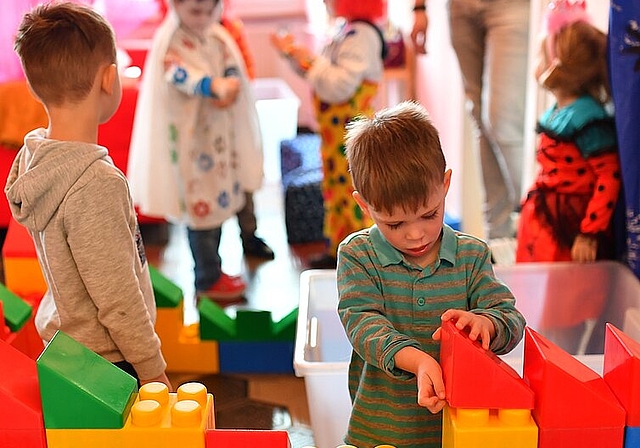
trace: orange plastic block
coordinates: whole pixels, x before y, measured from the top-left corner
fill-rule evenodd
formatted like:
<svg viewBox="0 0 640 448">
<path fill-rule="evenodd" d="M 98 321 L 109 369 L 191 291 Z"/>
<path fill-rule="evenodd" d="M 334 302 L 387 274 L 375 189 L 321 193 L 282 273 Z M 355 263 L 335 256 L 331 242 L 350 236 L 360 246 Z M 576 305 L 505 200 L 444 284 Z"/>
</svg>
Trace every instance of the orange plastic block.
<svg viewBox="0 0 640 448">
<path fill-rule="evenodd" d="M 162 343 L 162 351 L 167 364 L 167 372 L 186 372 L 208 374 L 219 372 L 219 366 L 218 343 L 214 341 L 201 341 L 198 324 L 183 326 L 183 306 L 181 302 L 176 308 L 158 308 L 155 329 Z"/>
<path fill-rule="evenodd" d="M 37 257 L 34 245 L 28 230 L 12 219 L 9 224 L 5 240 L 2 251 L 4 264 L 5 284 L 12 292 L 22 297 L 34 294 L 38 294 L 41 296 L 46 292 L 47 288 Z"/>
<path fill-rule="evenodd" d="M 244 448 L 249 447 L 272 448 L 292 448 L 286 431 L 278 430 L 246 430 L 224 429 L 212 429 L 206 431 L 206 448 Z"/>
<path fill-rule="evenodd" d="M 483 349 L 479 342 L 469 339 L 468 334 L 457 329 L 451 321 L 443 323 L 440 351 L 440 363 L 442 367 L 447 401 L 452 408 L 509 409 L 534 409 L 534 396 L 533 392 L 513 368 L 492 352 Z"/>
<path fill-rule="evenodd" d="M 623 408 L 600 375 L 554 344 L 527 326 L 525 330 L 524 361 L 523 375 L 536 395 L 535 407 L 533 411 L 533 416 L 539 428 L 539 448 L 580 448 L 589 446 L 601 448 L 620 448 L 623 443 L 624 430 L 626 414 Z"/>
<path fill-rule="evenodd" d="M 20 352 L 3 341 L 0 341 L 0 447 L 46 448 L 46 442 L 44 424 L 36 365 L 35 361 Z"/>
<path fill-rule="evenodd" d="M 443 412 L 443 423 L 442 448 L 501 447 L 507 448 L 537 448 L 538 438 L 538 429 L 531 415 L 531 409 L 458 409 L 446 406 Z"/>
<path fill-rule="evenodd" d="M 633 339 L 611 324 L 607 323 L 605 330 L 605 342 L 603 372 L 604 379 L 626 411 L 626 426 L 633 427 L 640 427 L 640 343 Z"/>
<path fill-rule="evenodd" d="M 199 383 L 186 383 L 179 387 L 177 393 L 170 393 L 162 383 L 150 383 L 141 387 L 138 396 L 122 429 L 46 429 L 48 448 L 139 448 L 143 447 L 166 448 L 188 447 L 193 448 L 205 448 L 205 431 L 215 428 L 213 396 L 207 392 L 206 387 Z"/>
</svg>

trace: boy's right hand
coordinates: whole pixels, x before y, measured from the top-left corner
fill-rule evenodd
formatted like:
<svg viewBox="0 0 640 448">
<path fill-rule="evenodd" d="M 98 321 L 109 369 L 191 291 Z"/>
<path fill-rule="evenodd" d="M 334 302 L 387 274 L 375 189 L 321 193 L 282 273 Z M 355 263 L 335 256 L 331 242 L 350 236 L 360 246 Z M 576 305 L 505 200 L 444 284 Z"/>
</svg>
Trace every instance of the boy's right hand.
<svg viewBox="0 0 640 448">
<path fill-rule="evenodd" d="M 140 384 L 142 385 L 153 382 L 159 382 L 164 383 L 168 388 L 170 393 L 174 391 L 170 381 L 167 376 L 164 372 L 162 374 L 157 377 L 149 379 L 145 379 L 145 380 L 140 379 Z"/>
<path fill-rule="evenodd" d="M 215 97 L 213 100 L 216 107 L 223 108 L 228 106 L 234 103 L 240 91 L 241 83 L 237 77 L 231 76 L 226 77 L 217 77 L 213 79 L 211 86 L 211 92 Z"/>
<path fill-rule="evenodd" d="M 425 356 L 418 362 L 418 370 L 416 374 L 418 390 L 418 404 L 428 409 L 431 413 L 435 414 L 441 411 L 446 404 L 444 383 L 441 368 L 438 362 L 428 354 L 424 353 Z"/>
<path fill-rule="evenodd" d="M 435 414 L 442 410 L 446 403 L 446 398 L 444 384 L 441 367 L 437 361 L 431 356 L 425 352 L 415 347 L 404 347 L 395 354 L 394 359 L 396 367 L 414 374 L 416 378 L 418 391 L 417 402 L 420 406 L 426 407 L 429 411 Z"/>
</svg>

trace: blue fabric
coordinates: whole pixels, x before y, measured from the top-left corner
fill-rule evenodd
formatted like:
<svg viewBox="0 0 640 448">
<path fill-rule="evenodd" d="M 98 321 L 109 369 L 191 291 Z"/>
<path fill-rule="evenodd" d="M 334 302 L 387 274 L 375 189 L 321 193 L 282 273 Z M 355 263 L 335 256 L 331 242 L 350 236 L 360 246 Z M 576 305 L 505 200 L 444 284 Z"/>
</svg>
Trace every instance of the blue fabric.
<svg viewBox="0 0 640 448">
<path fill-rule="evenodd" d="M 640 175 L 640 162 L 638 155 L 640 148 L 640 127 L 637 121 L 640 116 L 640 31 L 637 25 L 640 21 L 640 3 L 636 0 L 613 0 L 611 4 L 609 22 L 609 51 L 612 92 L 614 101 L 616 122 L 623 183 L 627 238 L 626 259 L 636 276 L 640 277 Z"/>
</svg>

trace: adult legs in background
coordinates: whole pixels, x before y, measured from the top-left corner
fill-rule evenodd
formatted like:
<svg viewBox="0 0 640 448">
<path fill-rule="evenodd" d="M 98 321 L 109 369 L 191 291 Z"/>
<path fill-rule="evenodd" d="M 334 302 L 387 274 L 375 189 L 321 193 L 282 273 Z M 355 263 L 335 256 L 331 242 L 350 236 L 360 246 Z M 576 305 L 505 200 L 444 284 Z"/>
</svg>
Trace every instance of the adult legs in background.
<svg viewBox="0 0 640 448">
<path fill-rule="evenodd" d="M 236 298 L 242 295 L 246 286 L 240 277 L 229 276 L 221 271 L 221 259 L 218 252 L 220 243 L 221 231 L 220 226 L 212 229 L 201 230 L 187 229 L 188 241 L 194 261 L 195 285 L 197 294 L 206 296 L 215 299 L 229 299 Z"/>
<path fill-rule="evenodd" d="M 243 250 L 246 255 L 267 260 L 273 259 L 275 255 L 272 249 L 260 238 L 255 235 L 257 228 L 257 222 L 254 209 L 253 193 L 249 192 L 245 192 L 245 205 L 237 214 L 238 223 L 240 228 Z"/>
<path fill-rule="evenodd" d="M 466 96 L 471 106 L 471 114 L 477 127 L 482 175 L 485 193 L 484 216 L 487 239 L 510 238 L 514 237 L 514 227 L 511 221 L 512 214 L 518 207 L 522 189 L 523 149 L 526 85 L 529 77 L 528 66 L 529 11 L 531 3 L 527 0 L 450 0 L 449 9 L 451 41 L 459 62 Z"/>
</svg>

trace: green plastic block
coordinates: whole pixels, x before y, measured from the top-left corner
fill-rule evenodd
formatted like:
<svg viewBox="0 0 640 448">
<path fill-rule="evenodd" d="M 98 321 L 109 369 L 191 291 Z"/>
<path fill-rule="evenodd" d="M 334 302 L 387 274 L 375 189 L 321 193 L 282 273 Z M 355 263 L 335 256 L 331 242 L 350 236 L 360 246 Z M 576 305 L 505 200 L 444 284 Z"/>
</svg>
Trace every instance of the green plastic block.
<svg viewBox="0 0 640 448">
<path fill-rule="evenodd" d="M 150 276 L 154 292 L 156 304 L 157 308 L 175 308 L 183 301 L 183 291 L 176 284 L 172 282 L 151 265 L 149 265 Z"/>
<path fill-rule="evenodd" d="M 236 340 L 236 331 L 235 320 L 228 316 L 222 308 L 213 302 L 207 299 L 202 299 L 198 305 L 200 320 L 199 328 L 201 340 L 228 341 L 227 340 Z"/>
<path fill-rule="evenodd" d="M 137 394 L 137 382 L 133 377 L 62 332 L 58 330 L 37 360 L 37 365 L 45 426 L 48 429 L 118 429 L 123 427 Z"/>
<path fill-rule="evenodd" d="M 273 339 L 273 324 L 271 312 L 262 310 L 238 310 L 236 314 L 236 332 L 238 341 L 268 341 Z"/>
<path fill-rule="evenodd" d="M 297 307 L 290 312 L 290 313 L 274 324 L 274 340 L 281 341 L 294 341 L 295 339 L 296 330 L 298 314 L 298 309 Z"/>
<path fill-rule="evenodd" d="M 20 330 L 24 324 L 28 321 L 32 314 L 32 307 L 26 302 L 5 287 L 4 285 L 0 284 L 0 302 L 2 302 L 4 313 L 5 321 L 10 330 L 13 332 Z"/>
</svg>

